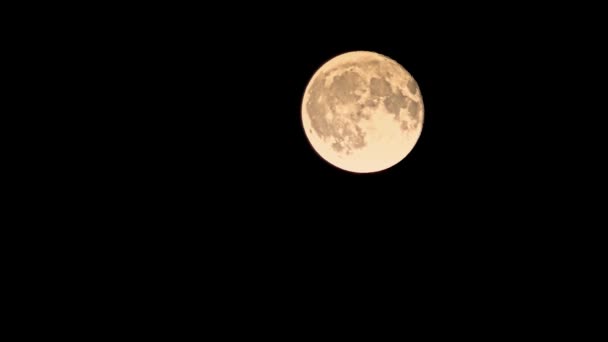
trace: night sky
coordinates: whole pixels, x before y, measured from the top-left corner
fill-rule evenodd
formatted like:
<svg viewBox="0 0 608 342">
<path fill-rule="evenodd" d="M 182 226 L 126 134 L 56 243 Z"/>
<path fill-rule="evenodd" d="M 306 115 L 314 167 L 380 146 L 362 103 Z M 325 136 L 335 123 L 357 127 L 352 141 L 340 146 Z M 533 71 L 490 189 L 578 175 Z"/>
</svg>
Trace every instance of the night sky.
<svg viewBox="0 0 608 342">
<path fill-rule="evenodd" d="M 163 300 L 188 306 L 188 310 L 164 310 L 171 314 L 188 313 L 188 321 L 200 319 L 190 310 L 212 310 L 210 315 L 219 321 L 236 313 L 253 322 L 265 308 L 281 318 L 267 320 L 264 325 L 310 324 L 286 314 L 295 310 L 334 324 L 332 307 L 368 317 L 385 309 L 364 310 L 359 300 L 392 304 L 391 318 L 406 321 L 392 311 L 407 311 L 416 299 L 424 310 L 461 316 L 461 308 L 471 308 L 472 298 L 480 302 L 476 310 L 494 321 L 488 310 L 514 306 L 518 318 L 529 309 L 529 298 L 556 306 L 565 290 L 553 295 L 548 291 L 563 283 L 564 268 L 580 269 L 587 261 L 573 263 L 573 257 L 596 251 L 584 247 L 590 238 L 583 236 L 577 244 L 572 237 L 589 225 L 586 210 L 602 205 L 605 194 L 591 178 L 605 158 L 605 151 L 590 152 L 604 141 L 605 132 L 592 133 L 591 117 L 605 116 L 605 107 L 591 107 L 588 100 L 600 92 L 583 80 L 599 78 L 594 68 L 586 67 L 600 41 L 588 45 L 556 16 L 524 10 L 465 8 L 460 3 L 427 10 L 400 12 L 380 3 L 353 6 L 334 14 L 293 3 L 267 5 L 230 3 L 230 10 L 147 5 L 123 16 L 123 24 L 118 26 L 116 16 L 104 17 L 98 37 L 85 53 L 76 42 L 73 60 L 84 60 L 79 76 L 101 86 L 93 90 L 75 83 L 95 100 L 83 99 L 81 109 L 92 122 L 75 128 L 80 134 L 93 137 L 96 145 L 70 157 L 74 166 L 67 170 L 68 178 L 78 177 L 74 208 L 59 202 L 78 228 L 64 240 L 94 253 L 101 268 L 87 262 L 72 273 L 80 278 L 80 270 L 93 270 L 92 284 L 110 280 L 99 294 L 111 288 L 127 297 L 117 308 L 139 296 L 144 309 L 155 315 Z M 302 128 L 300 109 L 305 88 L 317 68 L 336 55 L 356 50 L 374 51 L 394 59 L 414 76 L 424 99 L 424 124 L 419 141 L 406 158 L 391 169 L 371 174 L 348 173 L 325 162 L 311 147 Z M 207 309 L 209 300 L 218 302 L 217 309 Z M 226 331 L 242 329 L 231 321 Z M 64 184 L 52 178 L 62 195 Z M 565 51 L 576 51 L 577 58 L 566 57 Z M 87 260 L 75 253 L 69 259 Z M 475 318 L 467 323 L 486 325 Z M 308 325 L 292 331 L 310 331 Z"/>
<path fill-rule="evenodd" d="M 559 53 L 564 35 L 544 30 L 513 31 L 501 29 L 513 22 L 490 15 L 472 18 L 469 26 L 456 19 L 442 23 L 420 16 L 410 22 L 371 20 L 363 27 L 347 20 L 307 26 L 294 15 L 273 16 L 267 23 L 232 21 L 218 27 L 195 20 L 173 20 L 171 28 L 158 25 L 127 47 L 138 52 L 130 61 L 141 89 L 134 90 L 137 101 L 125 132 L 138 132 L 122 154 L 135 195 L 152 208 L 166 208 L 165 221 L 225 227 L 235 225 L 238 232 L 255 240 L 285 235 L 291 241 L 335 240 L 354 236 L 395 243 L 420 234 L 425 245 L 432 241 L 470 243 L 489 233 L 488 240 L 503 244 L 527 222 L 546 219 L 554 207 L 538 203 L 557 203 L 561 193 L 577 186 L 565 180 L 566 170 L 579 159 L 567 137 L 572 128 L 567 120 L 578 104 L 576 89 L 570 89 L 566 98 L 561 84 L 571 84 L 581 64 L 550 63 Z M 301 124 L 301 100 L 308 81 L 322 64 L 338 54 L 356 50 L 374 51 L 396 60 L 416 78 L 424 99 L 425 119 L 421 137 L 412 152 L 395 167 L 373 174 L 350 174 L 327 163 L 310 147 Z M 534 18 L 521 18 L 518 25 L 532 25 Z M 561 183 L 555 184 L 555 172 L 562 174 Z M 224 229 L 214 228 L 210 232 L 225 233 Z"/>
</svg>

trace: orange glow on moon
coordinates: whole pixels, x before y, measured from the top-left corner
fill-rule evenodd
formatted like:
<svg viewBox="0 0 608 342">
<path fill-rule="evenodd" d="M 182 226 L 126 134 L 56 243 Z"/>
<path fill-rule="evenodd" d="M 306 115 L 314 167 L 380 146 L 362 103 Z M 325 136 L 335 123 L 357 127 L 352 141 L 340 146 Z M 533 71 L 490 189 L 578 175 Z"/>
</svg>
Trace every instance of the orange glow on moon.
<svg viewBox="0 0 608 342">
<path fill-rule="evenodd" d="M 424 107 L 421 93 L 417 83 L 408 71 L 392 59 L 374 52 L 356 51 L 339 55 L 328 61 L 317 70 L 307 85 L 303 99 L 301 112 L 303 125 L 307 138 L 314 149 L 324 160 L 341 169 L 352 172 L 363 173 L 377 172 L 391 167 L 403 160 L 413 149 L 421 134 L 424 116 Z"/>
</svg>

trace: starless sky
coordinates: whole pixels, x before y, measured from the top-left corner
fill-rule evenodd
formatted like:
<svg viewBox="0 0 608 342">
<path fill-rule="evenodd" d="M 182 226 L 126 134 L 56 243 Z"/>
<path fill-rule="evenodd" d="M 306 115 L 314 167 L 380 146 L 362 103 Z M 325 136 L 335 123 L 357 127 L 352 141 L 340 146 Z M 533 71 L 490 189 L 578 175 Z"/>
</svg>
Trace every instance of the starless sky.
<svg viewBox="0 0 608 342">
<path fill-rule="evenodd" d="M 212 263 L 234 257 L 241 263 L 254 259 L 255 267 L 285 261 L 274 273 L 292 270 L 301 278 L 293 255 L 306 264 L 316 256 L 326 265 L 328 251 L 335 251 L 341 260 L 330 266 L 332 275 L 358 255 L 357 266 L 374 259 L 373 267 L 400 262 L 385 274 L 394 274 L 410 265 L 429 265 L 428 260 L 438 260 L 428 272 L 472 250 L 470 261 L 483 260 L 502 242 L 510 248 L 500 253 L 507 258 L 520 251 L 510 247 L 532 240 L 531 232 L 540 232 L 546 219 L 566 215 L 554 205 L 565 188 L 584 178 L 568 174 L 581 150 L 572 149 L 572 132 L 585 127 L 586 111 L 578 110 L 585 97 L 575 91 L 578 83 L 564 81 L 579 70 L 581 63 L 561 60 L 566 35 L 554 34 L 555 26 L 524 24 L 520 15 L 503 20 L 487 11 L 484 15 L 453 16 L 449 21 L 434 15 L 420 21 L 418 12 L 397 13 L 384 7 L 363 8 L 357 17 L 313 15 L 298 23 L 294 14 L 274 15 L 266 21 L 251 12 L 252 24 L 233 17 L 219 25 L 203 16 L 217 16 L 213 11 L 192 13 L 192 20 L 185 20 L 183 10 L 172 20 L 157 20 L 166 16 L 149 16 L 154 23 L 119 32 L 121 39 L 109 41 L 120 47 L 109 51 L 96 45 L 89 51 L 80 51 L 69 58 L 95 53 L 101 61 L 82 70 L 104 71 L 104 88 L 99 90 L 100 101 L 76 107 L 87 116 L 114 126 L 99 139 L 100 146 L 115 146 L 105 157 L 113 163 L 98 161 L 68 171 L 77 174 L 92 167 L 100 176 L 86 180 L 110 186 L 106 206 L 133 213 L 131 221 L 113 221 L 113 225 L 132 224 L 145 231 L 140 236 L 151 236 L 149 225 L 140 225 L 141 220 L 148 218 L 162 244 L 148 244 L 161 253 L 167 249 L 166 236 L 174 237 L 173 253 L 189 242 L 194 253 L 222 246 L 210 259 Z M 424 99 L 425 123 L 418 144 L 403 162 L 383 172 L 366 175 L 346 173 L 322 161 L 308 143 L 302 127 L 300 110 L 305 87 L 316 70 L 327 60 L 342 53 L 359 50 L 374 51 L 394 59 L 415 77 Z M 267 252 L 268 258 L 262 262 L 254 257 Z M 86 135 L 91 127 L 80 124 L 79 129 Z M 514 26 L 530 28 L 515 32 Z"/>
<path fill-rule="evenodd" d="M 433 21 L 382 21 L 378 19 L 367 25 L 326 25 L 321 33 L 281 17 L 267 28 L 261 25 L 235 31 L 218 29 L 223 34 L 211 35 L 209 30 L 183 30 L 184 34 L 167 36 L 161 45 L 157 34 L 148 44 L 154 47 L 146 57 L 155 56 L 155 62 L 147 65 L 143 57 L 131 62 L 140 69 L 142 83 L 160 85 L 164 92 L 145 92 L 151 109 L 143 112 L 136 129 L 151 137 L 141 141 L 150 157 L 159 161 L 152 168 L 173 174 L 178 182 L 191 180 L 197 193 L 204 193 L 207 185 L 217 184 L 252 199 L 267 193 L 276 193 L 275 199 L 297 200 L 310 194 L 328 199 L 324 202 L 345 209 L 344 201 L 357 200 L 360 206 L 373 202 L 401 208 L 400 202 L 412 203 L 424 197 L 424 203 L 457 202 L 459 197 L 472 193 L 477 202 L 520 188 L 525 183 L 518 180 L 539 177 L 549 155 L 567 147 L 565 141 L 557 139 L 558 148 L 553 149 L 545 135 L 560 133 L 545 126 L 562 121 L 553 119 L 558 112 L 547 107 L 558 105 L 551 87 L 563 73 L 554 72 L 545 62 L 556 50 L 557 44 L 540 46 L 537 39 L 525 39 L 523 35 L 501 30 L 494 17 L 480 18 L 471 27 L 454 23 L 445 26 Z M 308 143 L 301 124 L 301 102 L 307 84 L 316 70 L 329 59 L 342 53 L 357 50 L 374 51 L 394 59 L 411 73 L 418 83 L 424 100 L 425 118 L 422 134 L 414 149 L 403 162 L 383 172 L 371 175 L 356 175 L 343 172 L 322 161 Z M 138 159 L 140 148 L 131 153 Z M 328 191 L 336 187 L 346 192 Z M 391 197 L 404 194 L 398 201 Z"/>
</svg>

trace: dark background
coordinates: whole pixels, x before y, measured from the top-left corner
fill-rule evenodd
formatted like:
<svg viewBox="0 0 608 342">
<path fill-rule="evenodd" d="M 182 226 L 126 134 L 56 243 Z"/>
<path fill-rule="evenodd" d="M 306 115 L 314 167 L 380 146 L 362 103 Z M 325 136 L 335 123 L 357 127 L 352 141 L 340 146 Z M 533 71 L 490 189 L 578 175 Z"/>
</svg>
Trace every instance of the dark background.
<svg viewBox="0 0 608 342">
<path fill-rule="evenodd" d="M 444 17 L 426 9 L 397 19 L 384 14 L 367 18 L 361 13 L 334 15 L 330 21 L 291 10 L 285 9 L 245 18 L 207 11 L 214 20 L 181 10 L 158 17 L 141 15 L 107 42 L 113 49 L 101 51 L 103 75 L 107 68 L 114 86 L 107 90 L 116 118 L 112 132 L 119 132 L 111 173 L 119 179 L 120 191 L 146 204 L 140 208 L 162 208 L 153 213 L 187 221 L 197 217 L 220 217 L 219 224 L 253 225 L 291 227 L 312 225 L 342 231 L 356 226 L 373 235 L 376 229 L 394 232 L 423 231 L 426 226 L 444 227 L 448 235 L 455 230 L 448 226 L 473 227 L 485 232 L 490 227 L 520 227 L 525 222 L 543 221 L 555 215 L 549 204 L 580 185 L 571 172 L 582 168 L 588 150 L 577 145 L 595 136 L 579 132 L 596 112 L 582 110 L 591 94 L 585 89 L 583 80 L 590 75 L 585 66 L 598 46 L 590 35 L 590 42 L 578 39 L 555 15 L 540 20 L 537 13 L 522 10 L 503 15 L 493 12 Z M 300 115 L 301 99 L 311 75 L 325 62 L 338 54 L 355 50 L 372 50 L 395 59 L 417 79 L 425 102 L 425 121 L 419 142 L 407 158 L 389 170 L 367 175 L 352 174 L 333 167 L 320 158 L 310 146 L 302 129 Z"/>
<path fill-rule="evenodd" d="M 272 299 L 275 312 L 303 307 L 322 314 L 329 305 L 357 312 L 359 293 L 374 297 L 365 304 L 422 301 L 430 312 L 443 301 L 456 317 L 477 298 L 479 312 L 511 306 L 520 312 L 532 302 L 539 307 L 556 307 L 556 288 L 568 270 L 578 280 L 598 249 L 586 248 L 592 239 L 583 228 L 595 223 L 587 213 L 602 204 L 600 182 L 592 180 L 602 159 L 602 134 L 597 134 L 591 120 L 604 112 L 590 102 L 601 90 L 595 86 L 600 68 L 592 66 L 603 41 L 595 38 L 600 31 L 587 10 L 580 15 L 570 8 L 557 13 L 552 9 L 467 7 L 399 10 L 380 3 L 343 9 L 333 14 L 326 8 L 289 8 L 236 5 L 232 9 L 143 7 L 81 13 L 81 24 L 65 24 L 65 32 L 41 31 L 51 43 L 40 50 L 31 63 L 51 73 L 39 87 L 61 92 L 44 105 L 60 113 L 46 116 L 65 130 L 51 130 L 52 137 L 65 145 L 41 144 L 39 149 L 50 153 L 49 161 L 32 174 L 54 188 L 38 200 L 50 208 L 48 213 L 32 215 L 54 224 L 76 225 L 77 229 L 47 229 L 47 234 L 71 248 L 51 247 L 53 254 L 64 253 L 67 261 L 50 265 L 49 269 L 80 261 L 77 272 L 67 266 L 69 274 L 91 273 L 87 280 L 104 288 L 99 298 L 124 298 L 144 309 L 208 298 L 217 298 L 226 317 L 238 310 L 251 318 Z M 301 99 L 310 77 L 327 59 L 351 50 L 371 50 L 395 59 L 417 79 L 425 102 L 425 119 L 421 139 L 407 158 L 392 169 L 363 176 L 342 171 L 323 161 L 309 145 L 300 122 Z M 585 23 L 574 30 L 567 20 L 576 17 Z M 70 84 L 64 89 L 54 79 Z"/>
<path fill-rule="evenodd" d="M 530 203 L 535 195 L 550 196 L 552 178 L 545 173 L 556 171 L 576 158 L 570 136 L 577 131 L 576 124 L 569 121 L 582 102 L 574 85 L 581 62 L 567 63 L 561 56 L 564 46 L 578 43 L 565 39 L 558 25 L 535 28 L 522 17 L 517 20 L 519 31 L 513 31 L 514 20 L 495 16 L 440 22 L 436 18 L 398 21 L 379 18 L 357 26 L 350 20 L 336 21 L 312 32 L 297 16 L 271 17 L 265 24 L 234 21 L 224 26 L 200 27 L 200 21 L 172 20 L 165 26 L 142 29 L 131 39 L 123 39 L 127 53 L 126 73 L 132 75 L 133 84 L 125 96 L 133 108 L 127 109 L 125 133 L 132 134 L 134 153 L 123 155 L 141 175 L 134 175 L 136 182 L 149 172 L 157 187 L 186 202 L 205 198 L 238 211 L 261 205 L 271 212 L 285 206 L 293 206 L 293 216 L 316 216 L 320 209 L 329 217 L 351 218 L 353 210 L 403 222 L 428 213 L 464 213 L 467 218 L 481 218 L 477 213 L 491 211 L 520 216 L 506 208 L 517 203 Z M 398 60 L 418 80 L 425 102 L 425 120 L 422 135 L 414 150 L 405 160 L 389 170 L 369 175 L 359 175 L 341 171 L 322 160 L 309 145 L 301 126 L 300 109 L 304 89 L 315 70 L 334 55 L 353 50 L 371 50 Z M 300 211 L 311 206 L 319 207 L 305 215 Z"/>
<path fill-rule="evenodd" d="M 368 283 L 379 297 L 391 302 L 405 288 L 413 288 L 409 294 L 430 293 L 430 297 L 466 306 L 464 292 L 483 297 L 485 292 L 495 301 L 516 302 L 527 296 L 551 299 L 551 278 L 578 265 L 571 262 L 585 241 L 574 238 L 588 218 L 582 192 L 596 188 L 585 185 L 591 141 L 597 138 L 588 128 L 597 109 L 583 110 L 590 96 L 584 81 L 595 74 L 586 67 L 598 44 L 580 39 L 560 17 L 528 11 L 470 11 L 460 8 L 458 12 L 413 11 L 402 16 L 376 9 L 350 14 L 312 13 L 272 8 L 264 15 L 242 12 L 240 17 L 209 12 L 208 18 L 182 12 L 164 22 L 156 18 L 121 35 L 124 54 L 116 57 L 122 73 L 115 81 L 125 98 L 116 108 L 116 124 L 127 144 L 118 145 L 111 206 L 124 216 L 118 222 L 135 228 L 124 231 L 124 250 L 135 250 L 132 268 L 154 273 L 159 268 L 187 283 L 199 270 L 235 299 L 260 303 L 260 293 L 283 294 L 304 306 L 316 302 L 315 293 L 352 305 L 351 290 Z M 425 104 L 425 119 L 420 141 L 404 161 L 386 171 L 365 175 L 344 172 L 323 161 L 309 145 L 301 125 L 301 100 L 310 77 L 325 62 L 338 54 L 355 50 L 371 50 L 395 59 L 417 79 Z"/>
<path fill-rule="evenodd" d="M 76 113 L 94 113 L 77 117 L 83 128 L 73 131 L 91 144 L 76 144 L 66 138 L 66 145 L 83 148 L 67 176 L 78 180 L 79 198 L 94 196 L 100 205 L 80 201 L 97 220 L 138 228 L 124 231 L 125 240 L 175 241 L 164 246 L 170 250 L 202 241 L 236 250 L 243 248 L 255 256 L 261 248 L 299 255 L 308 245 L 329 252 L 343 246 L 376 252 L 399 252 L 403 243 L 426 255 L 463 255 L 463 250 L 473 250 L 478 258 L 493 251 L 506 256 L 505 249 L 515 245 L 530 251 L 547 239 L 568 239 L 588 216 L 585 212 L 600 202 L 583 205 L 600 187 L 589 181 L 598 169 L 602 133 L 596 133 L 592 119 L 601 115 L 601 108 L 589 104 L 601 91 L 593 85 L 600 77 L 593 60 L 600 60 L 599 26 L 587 11 L 508 8 L 447 8 L 391 10 L 378 3 L 367 10 L 351 8 L 332 13 L 328 8 L 243 8 L 241 4 L 234 9 L 142 7 L 116 11 L 97 17 L 85 15 L 59 33 L 46 33 L 54 45 L 40 53 L 59 57 L 76 72 L 72 92 L 63 92 Z M 310 77 L 325 62 L 338 54 L 355 50 L 372 50 L 399 61 L 417 80 L 425 103 L 425 119 L 421 137 L 412 152 L 401 163 L 385 171 L 366 175 L 347 173 L 328 164 L 310 147 L 301 125 L 301 100 Z M 565 13 L 582 21 L 575 30 L 563 21 Z M 63 70 L 50 62 L 47 67 L 63 79 Z"/>
</svg>

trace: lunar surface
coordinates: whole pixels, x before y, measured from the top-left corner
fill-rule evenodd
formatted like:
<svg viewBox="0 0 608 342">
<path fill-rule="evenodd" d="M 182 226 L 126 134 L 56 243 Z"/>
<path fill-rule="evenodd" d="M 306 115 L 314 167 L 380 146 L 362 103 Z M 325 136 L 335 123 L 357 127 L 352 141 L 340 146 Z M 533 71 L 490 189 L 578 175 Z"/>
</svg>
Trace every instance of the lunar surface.
<svg viewBox="0 0 608 342">
<path fill-rule="evenodd" d="M 377 53 L 364 51 L 356 51 L 342 54 L 328 61 L 318 69 L 307 85 L 302 104 L 302 122 L 308 139 L 315 151 L 329 163 L 341 169 L 358 173 L 367 173 L 380 171 L 391 167 L 403 160 L 413 149 L 422 131 L 424 108 L 421 93 L 417 83 L 407 70 L 392 59 Z"/>
</svg>

